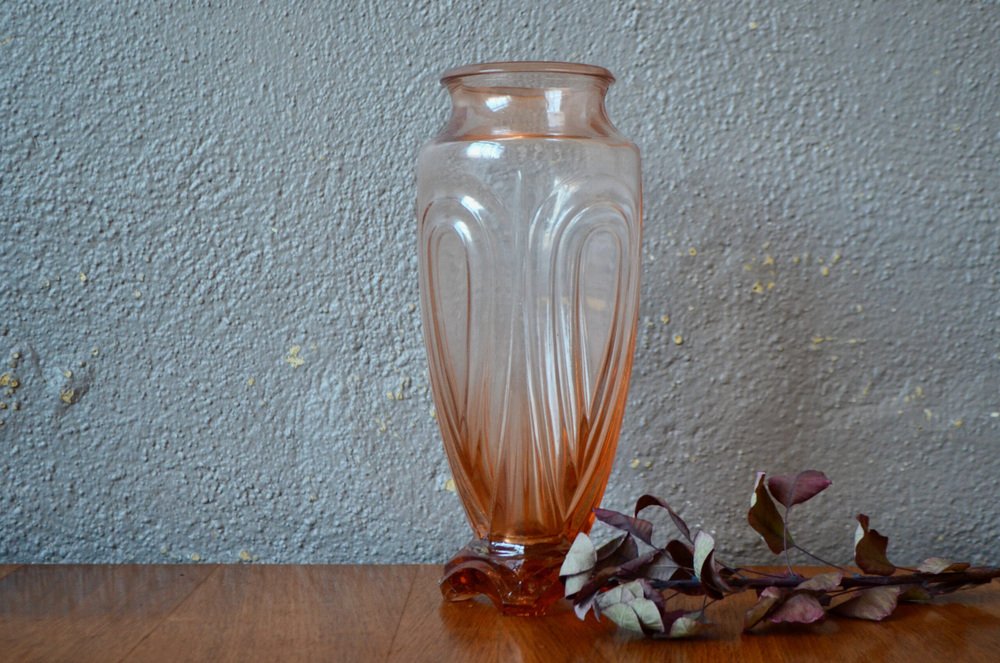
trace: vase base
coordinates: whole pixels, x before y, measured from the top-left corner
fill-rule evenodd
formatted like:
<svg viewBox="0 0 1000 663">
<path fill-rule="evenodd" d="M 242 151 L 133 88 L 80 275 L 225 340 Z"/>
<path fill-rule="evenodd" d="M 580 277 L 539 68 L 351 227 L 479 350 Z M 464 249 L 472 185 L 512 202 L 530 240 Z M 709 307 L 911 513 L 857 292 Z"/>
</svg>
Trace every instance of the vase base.
<svg viewBox="0 0 1000 663">
<path fill-rule="evenodd" d="M 464 601 L 481 594 L 487 596 L 504 615 L 534 616 L 545 614 L 548 608 L 563 596 L 563 586 L 559 579 L 559 570 L 570 546 L 569 542 L 523 545 L 476 540 L 469 543 L 445 565 L 439 588 L 447 601 Z"/>
</svg>

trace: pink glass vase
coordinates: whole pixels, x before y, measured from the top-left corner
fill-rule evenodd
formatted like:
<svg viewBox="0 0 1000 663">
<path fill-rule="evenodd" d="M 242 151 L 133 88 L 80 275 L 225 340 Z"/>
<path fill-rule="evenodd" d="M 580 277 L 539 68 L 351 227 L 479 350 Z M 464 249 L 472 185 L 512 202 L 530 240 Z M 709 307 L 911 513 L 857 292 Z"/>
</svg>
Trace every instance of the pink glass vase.
<svg viewBox="0 0 1000 663">
<path fill-rule="evenodd" d="M 452 111 L 448 124 L 419 154 L 417 203 L 422 319 L 436 412 L 455 484 L 476 537 L 447 564 L 440 588 L 449 601 L 485 593 L 507 614 L 541 614 L 563 594 L 557 571 L 575 534 L 589 531 L 611 470 L 624 411 L 636 334 L 640 274 L 641 186 L 639 149 L 612 126 L 603 102 L 614 76 L 601 67 L 553 62 L 506 62 L 462 67 L 445 72 L 441 80 L 451 95 Z"/>
</svg>

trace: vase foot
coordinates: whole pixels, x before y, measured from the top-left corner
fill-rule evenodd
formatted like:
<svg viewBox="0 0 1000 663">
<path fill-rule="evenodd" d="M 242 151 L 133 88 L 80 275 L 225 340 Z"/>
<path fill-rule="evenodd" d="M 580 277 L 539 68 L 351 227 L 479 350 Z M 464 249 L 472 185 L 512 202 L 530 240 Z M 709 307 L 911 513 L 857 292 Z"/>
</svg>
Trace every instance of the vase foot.
<svg viewBox="0 0 1000 663">
<path fill-rule="evenodd" d="M 563 586 L 559 579 L 559 570 L 570 544 L 565 541 L 554 544 L 537 544 L 523 545 L 476 540 L 469 543 L 445 565 L 439 588 L 447 601 L 463 601 L 481 594 L 489 598 L 504 615 L 536 616 L 544 614 L 548 608 L 563 596 Z"/>
</svg>

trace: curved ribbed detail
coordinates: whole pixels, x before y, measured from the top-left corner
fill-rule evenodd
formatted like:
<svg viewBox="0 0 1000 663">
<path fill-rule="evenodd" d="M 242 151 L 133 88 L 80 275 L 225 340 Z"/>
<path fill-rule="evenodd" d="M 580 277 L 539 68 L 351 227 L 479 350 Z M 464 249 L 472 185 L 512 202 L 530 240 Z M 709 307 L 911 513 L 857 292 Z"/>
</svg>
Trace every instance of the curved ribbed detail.
<svg viewBox="0 0 1000 663">
<path fill-rule="evenodd" d="M 465 194 L 441 192 L 424 207 L 420 225 L 421 287 L 425 331 L 436 410 L 456 484 L 470 521 L 480 537 L 519 545 L 564 540 L 589 526 L 610 472 L 624 408 L 635 337 L 639 279 L 639 209 L 636 189 L 612 175 L 565 179 L 542 197 L 528 195 L 520 179 L 506 206 L 481 183 L 463 182 Z"/>
<path fill-rule="evenodd" d="M 492 355 L 498 339 L 491 333 L 497 301 L 486 286 L 498 277 L 492 228 L 496 227 L 497 204 L 493 200 L 488 208 L 469 196 L 436 198 L 424 211 L 421 226 L 421 256 L 427 261 L 421 272 L 421 289 L 430 374 L 435 394 L 436 412 L 445 442 L 445 448 L 470 521 L 475 523 L 487 521 L 495 454 L 489 443 L 497 437 L 489 430 L 492 413 L 488 384 L 492 367 L 479 358 Z"/>
</svg>

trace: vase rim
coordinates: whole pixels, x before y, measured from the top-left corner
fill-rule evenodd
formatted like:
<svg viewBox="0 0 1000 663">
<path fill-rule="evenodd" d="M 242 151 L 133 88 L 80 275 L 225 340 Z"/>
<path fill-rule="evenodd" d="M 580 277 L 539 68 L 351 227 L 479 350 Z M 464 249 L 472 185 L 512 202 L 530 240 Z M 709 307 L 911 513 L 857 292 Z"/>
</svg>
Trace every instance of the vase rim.
<svg viewBox="0 0 1000 663">
<path fill-rule="evenodd" d="M 603 79 L 609 84 L 615 81 L 614 75 L 607 69 L 601 66 L 579 63 L 555 61 L 499 61 L 465 65 L 451 68 L 443 72 L 440 79 L 441 83 L 446 85 L 456 79 L 468 76 L 483 74 L 514 73 L 543 73 L 585 75 Z"/>
</svg>

